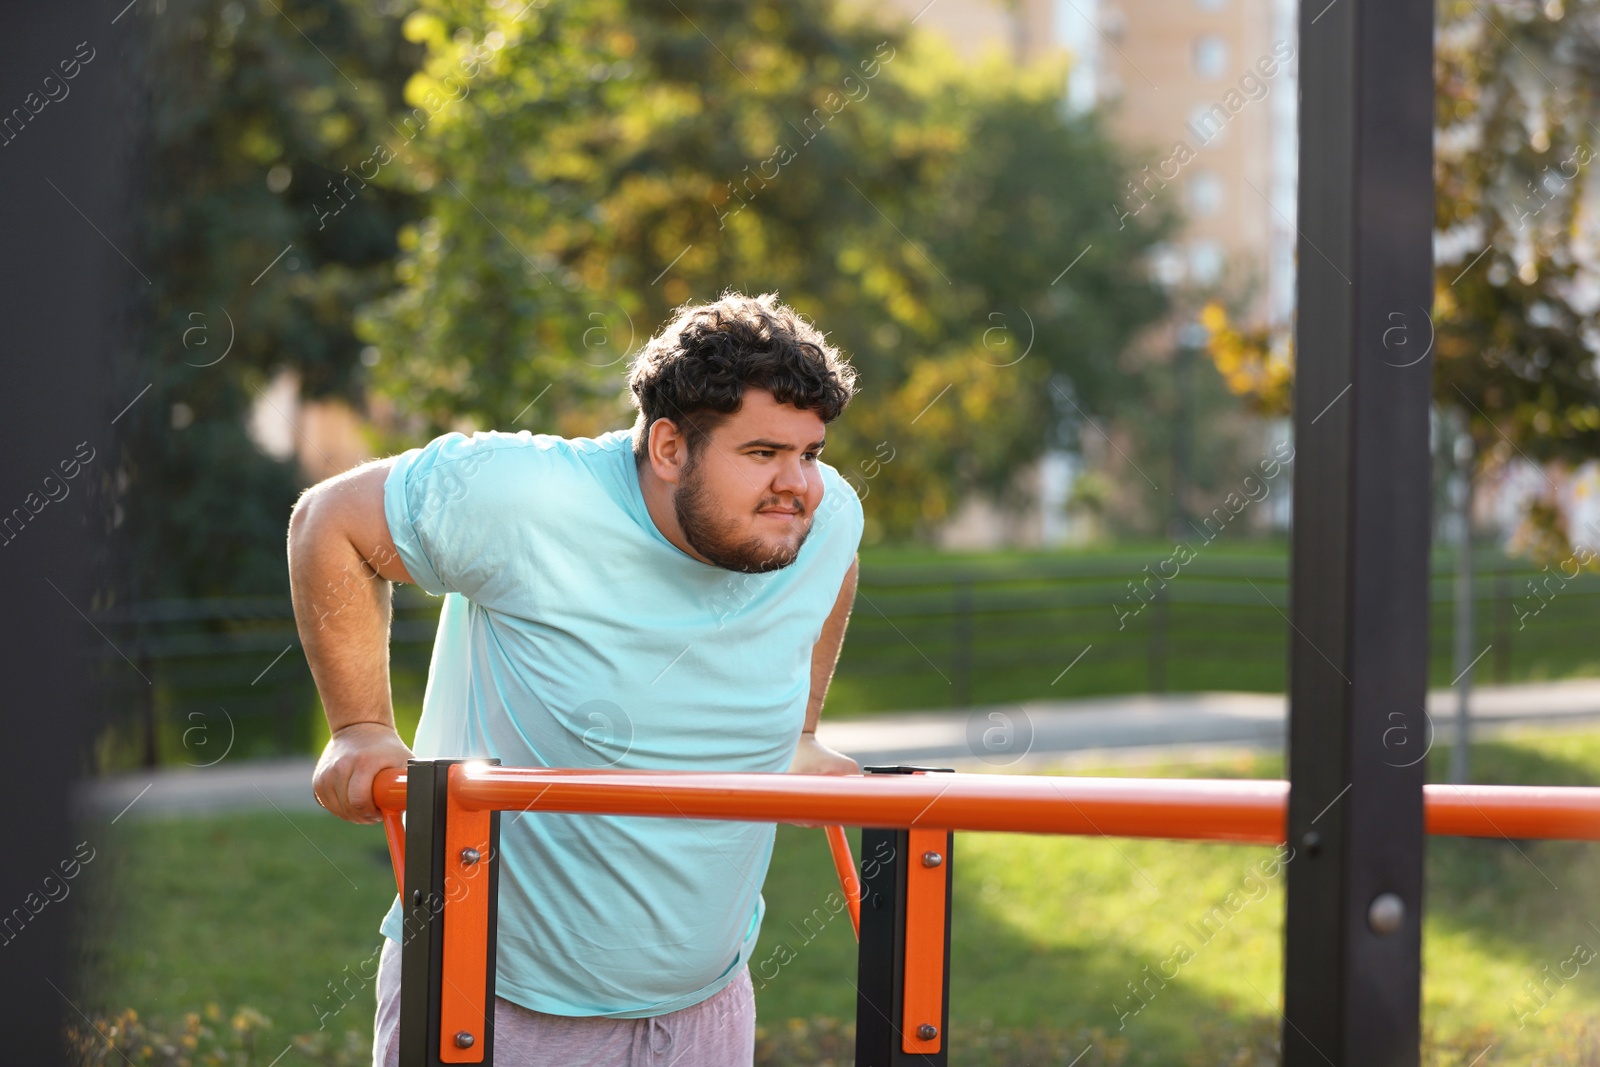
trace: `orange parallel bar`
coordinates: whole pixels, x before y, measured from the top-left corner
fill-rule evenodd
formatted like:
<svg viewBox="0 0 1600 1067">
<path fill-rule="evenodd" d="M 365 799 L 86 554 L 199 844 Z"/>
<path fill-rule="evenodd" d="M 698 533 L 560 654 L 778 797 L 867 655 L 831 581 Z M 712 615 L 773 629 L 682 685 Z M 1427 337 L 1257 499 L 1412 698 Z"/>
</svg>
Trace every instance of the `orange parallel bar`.
<svg viewBox="0 0 1600 1067">
<path fill-rule="evenodd" d="M 1600 788 L 1576 787 L 1459 785 L 1425 785 L 1426 830 L 1428 834 L 1518 839 L 1600 840 Z"/>
<path fill-rule="evenodd" d="M 860 899 L 861 887 L 848 841 L 842 826 L 831 825 L 824 828 L 837 875 L 843 889 L 855 936 L 858 943 L 860 936 Z"/>
<path fill-rule="evenodd" d="M 973 774 L 842 776 L 674 771 L 604 771 L 476 766 L 462 776 L 461 803 L 468 808 L 622 814 L 760 821 L 1203 840 L 1272 845 L 1284 841 L 1288 784 L 1284 781 L 1104 778 Z M 1600 788 L 1574 787 L 1426 785 L 1426 830 L 1433 835 L 1600 840 Z M 404 772 L 383 771 L 373 785 L 378 806 L 395 809 L 405 806 Z"/>
<path fill-rule="evenodd" d="M 404 891 L 403 881 L 405 866 L 405 832 L 402 820 L 403 809 L 380 808 L 391 860 L 395 873 L 398 893 L 403 897 Z"/>
<path fill-rule="evenodd" d="M 1217 840 L 1269 845 L 1283 841 L 1284 782 L 1108 779 L 968 774 L 860 776 L 513 768 L 477 765 L 461 777 L 460 800 L 464 807 L 832 824 L 857 826 L 933 828 Z M 404 774 L 386 770 L 376 780 L 373 791 L 379 807 L 404 806 Z"/>
</svg>

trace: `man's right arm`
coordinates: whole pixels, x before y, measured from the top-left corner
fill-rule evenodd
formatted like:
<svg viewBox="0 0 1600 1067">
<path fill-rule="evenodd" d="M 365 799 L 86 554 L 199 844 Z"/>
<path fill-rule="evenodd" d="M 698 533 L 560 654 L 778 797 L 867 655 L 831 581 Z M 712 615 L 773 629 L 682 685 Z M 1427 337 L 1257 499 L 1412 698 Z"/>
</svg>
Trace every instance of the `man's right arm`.
<svg viewBox="0 0 1600 1067">
<path fill-rule="evenodd" d="M 327 717 L 332 736 L 317 765 L 312 786 L 319 801 L 333 814 L 356 823 L 374 823 L 381 817 L 372 799 L 372 781 L 382 768 L 404 768 L 411 754 L 395 729 L 390 688 L 389 645 L 392 581 L 415 584 L 400 558 L 389 531 L 384 508 L 384 483 L 394 461 L 390 458 L 374 461 L 325 481 L 304 493 L 293 510 L 288 530 L 288 556 L 292 599 L 298 633 Z"/>
</svg>

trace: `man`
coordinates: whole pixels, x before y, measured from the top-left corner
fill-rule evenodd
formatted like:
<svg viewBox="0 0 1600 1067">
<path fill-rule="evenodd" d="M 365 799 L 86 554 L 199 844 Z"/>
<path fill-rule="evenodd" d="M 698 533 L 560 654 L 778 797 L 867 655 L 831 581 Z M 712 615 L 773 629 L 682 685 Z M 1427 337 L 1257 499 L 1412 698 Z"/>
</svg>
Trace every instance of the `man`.
<svg viewBox="0 0 1600 1067">
<path fill-rule="evenodd" d="M 851 774 L 860 768 L 813 735 L 854 597 L 863 511 L 853 489 L 821 459 L 826 429 L 855 392 L 855 372 L 814 327 L 772 296 L 727 295 L 708 305 L 685 307 L 640 353 L 628 371 L 635 426 L 589 439 L 495 432 L 453 433 L 313 486 L 295 507 L 289 528 L 289 562 L 297 624 L 332 732 L 312 783 L 320 804 L 353 823 L 377 822 L 372 779 L 413 755 L 394 729 L 387 664 L 391 581 L 411 582 L 446 600 L 416 742 L 418 756 L 498 756 L 505 765 Z M 772 853 L 773 824 L 526 812 L 502 817 L 495 1053 L 498 1064 L 709 1067 L 752 1063 L 755 1007 L 747 966 L 765 909 L 759 891 Z M 374 1067 L 398 1063 L 399 899 L 383 920 Z M 332 599 L 323 591 L 355 585 L 360 594 Z"/>
</svg>

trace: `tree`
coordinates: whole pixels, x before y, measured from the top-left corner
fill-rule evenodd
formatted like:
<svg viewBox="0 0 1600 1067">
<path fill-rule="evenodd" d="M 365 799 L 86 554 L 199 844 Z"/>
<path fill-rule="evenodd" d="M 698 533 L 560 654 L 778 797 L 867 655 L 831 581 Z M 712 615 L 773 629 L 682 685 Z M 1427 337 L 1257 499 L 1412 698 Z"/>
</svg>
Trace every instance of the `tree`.
<svg viewBox="0 0 1600 1067">
<path fill-rule="evenodd" d="M 139 204 L 128 258 L 138 271 L 124 348 L 114 359 L 116 397 L 127 402 L 95 466 L 114 505 L 106 538 L 108 571 L 93 607 L 116 611 L 142 604 L 141 615 L 115 614 L 118 643 L 144 664 L 139 677 L 115 659 L 108 680 L 128 683 L 128 699 L 114 700 L 118 718 L 138 707 L 145 762 L 156 760 L 159 711 L 191 731 L 224 733 L 218 704 L 228 716 L 230 751 L 291 747 L 305 735 L 314 705 L 309 675 L 283 667 L 259 687 L 240 660 L 145 660 L 152 636 L 139 620 L 147 613 L 182 619 L 186 610 L 152 601 L 255 596 L 289 602 L 284 530 L 305 477 L 295 463 L 264 455 L 245 430 L 251 408 L 280 368 L 296 371 L 304 395 L 362 401 L 360 345 L 350 329 L 354 308 L 388 286 L 397 228 L 412 200 L 402 184 L 370 186 L 356 174 L 386 123 L 416 56 L 399 34 L 399 19 L 357 4 L 273 0 L 253 6 L 176 1 L 129 9 L 124 24 L 145 36 L 135 188 Z M 243 618 L 205 621 L 209 632 L 234 632 L 260 625 Z"/>
<path fill-rule="evenodd" d="M 1470 0 L 1448 0 L 1441 8 L 1437 50 L 1436 217 L 1437 258 L 1432 315 L 1435 401 L 1469 436 L 1475 472 L 1522 457 L 1540 463 L 1574 463 L 1600 456 L 1600 380 L 1595 367 L 1600 340 L 1589 320 L 1600 305 L 1600 260 L 1593 237 L 1594 209 L 1586 205 L 1600 111 L 1593 87 L 1600 78 L 1600 2 L 1577 0 L 1569 11 L 1563 3 L 1482 5 Z M 1212 303 L 1203 315 L 1211 334 L 1209 355 L 1231 389 L 1262 413 L 1287 414 L 1293 355 L 1286 338 L 1231 324 L 1221 303 Z M 1536 507 L 1530 517 L 1546 523 L 1557 551 L 1571 551 L 1556 509 Z"/>
<path fill-rule="evenodd" d="M 1600 457 L 1600 338 L 1589 321 L 1600 304 L 1600 265 L 1589 189 L 1600 110 L 1593 88 L 1600 76 L 1600 2 L 1589 0 L 1481 5 L 1473 0 L 1447 0 L 1441 5 L 1436 68 L 1436 275 L 1431 324 L 1434 384 L 1446 472 L 1458 475 L 1455 496 L 1460 533 L 1456 584 L 1455 655 L 1459 696 L 1457 743 L 1452 754 L 1452 780 L 1466 781 L 1473 652 L 1471 515 L 1475 486 L 1487 470 L 1522 459 L 1547 468 Z M 1219 304 L 1207 308 L 1213 361 L 1232 389 L 1263 410 L 1287 410 L 1292 358 L 1286 343 L 1275 352 L 1268 331 L 1235 329 Z M 1549 494 L 1534 501 L 1526 516 L 1534 555 L 1577 563 L 1553 481 L 1545 474 Z"/>
<path fill-rule="evenodd" d="M 1112 359 L 1136 329 L 1161 314 L 1163 300 L 1137 263 L 1172 220 L 1153 217 L 1122 228 L 1104 205 L 1115 201 L 1120 162 L 1093 117 L 1066 119 L 1059 108 L 1060 71 L 1021 75 L 997 64 L 976 71 L 899 30 L 847 19 L 823 0 L 789 3 L 594 0 L 493 8 L 455 0 L 427 0 L 405 25 L 428 59 L 406 90 L 417 129 L 403 146 L 408 175 L 428 187 L 427 216 L 404 235 L 398 290 L 363 316 L 361 332 L 380 349 L 383 389 L 416 417 L 411 433 L 467 426 L 591 433 L 625 424 L 621 377 L 628 356 L 677 304 L 734 289 L 777 292 L 817 322 L 860 368 L 864 390 L 831 436 L 830 459 L 877 501 L 866 509 L 876 531 L 901 536 L 927 530 L 972 488 L 1004 495 L 1016 468 L 1042 451 L 1051 421 L 1051 374 L 1067 375 L 1085 409 L 1108 403 L 1131 386 Z M 457 99 L 435 119 L 432 102 Z"/>
<path fill-rule="evenodd" d="M 400 184 L 366 187 L 350 174 L 368 157 L 413 61 L 395 18 L 370 12 L 366 5 L 283 2 L 248 10 L 240 3 L 175 2 L 161 16 L 136 8 L 148 38 L 145 111 L 148 132 L 137 167 L 141 203 L 132 257 L 148 277 L 134 312 L 133 335 L 118 364 L 121 396 L 138 398 L 118 420 L 115 461 L 119 524 L 113 535 L 121 584 L 106 601 L 288 592 L 283 542 L 290 507 L 304 482 L 295 465 L 263 454 L 245 433 L 248 409 L 278 369 L 293 368 L 306 396 L 362 400 L 360 345 L 351 331 L 353 309 L 386 286 L 397 228 L 409 211 L 409 195 Z"/>
<path fill-rule="evenodd" d="M 1457 409 L 1481 463 L 1504 463 L 1520 456 L 1542 463 L 1575 463 L 1600 455 L 1600 379 L 1596 373 L 1597 337 L 1589 321 L 1597 305 L 1597 261 L 1592 243 L 1593 209 L 1585 206 L 1599 107 L 1592 89 L 1600 75 L 1600 3 L 1578 0 L 1568 13 L 1560 1 L 1483 9 L 1463 0 L 1446 7 L 1439 51 L 1437 231 L 1460 252 L 1443 258 L 1436 279 L 1435 393 L 1441 405 Z"/>
</svg>

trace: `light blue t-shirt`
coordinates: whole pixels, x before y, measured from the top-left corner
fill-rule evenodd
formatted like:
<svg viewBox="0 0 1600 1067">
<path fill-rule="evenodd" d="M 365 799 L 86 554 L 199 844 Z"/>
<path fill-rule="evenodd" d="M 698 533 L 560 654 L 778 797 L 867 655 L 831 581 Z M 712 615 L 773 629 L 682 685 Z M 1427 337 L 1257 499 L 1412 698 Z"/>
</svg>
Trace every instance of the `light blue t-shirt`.
<svg viewBox="0 0 1600 1067">
<path fill-rule="evenodd" d="M 590 439 L 503 432 L 449 433 L 398 456 L 385 483 L 386 521 L 402 561 L 422 590 L 446 597 L 414 750 L 419 757 L 497 757 L 507 766 L 784 772 L 791 762 L 809 699 L 811 652 L 858 549 L 864 519 L 857 494 L 831 466 L 820 464 L 825 493 L 802 551 L 788 568 L 763 574 L 743 574 L 700 562 L 666 540 L 647 511 L 626 429 Z M 534 812 L 502 813 L 497 995 L 542 1013 L 627 1018 L 662 1014 L 698 1003 L 731 982 L 754 950 L 765 907 L 760 893 L 772 852 L 775 824 Z M 402 920 L 398 896 L 380 927 L 386 937 L 401 940 Z"/>
</svg>

